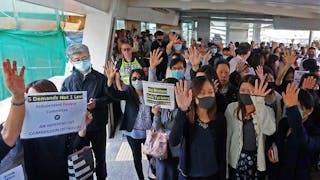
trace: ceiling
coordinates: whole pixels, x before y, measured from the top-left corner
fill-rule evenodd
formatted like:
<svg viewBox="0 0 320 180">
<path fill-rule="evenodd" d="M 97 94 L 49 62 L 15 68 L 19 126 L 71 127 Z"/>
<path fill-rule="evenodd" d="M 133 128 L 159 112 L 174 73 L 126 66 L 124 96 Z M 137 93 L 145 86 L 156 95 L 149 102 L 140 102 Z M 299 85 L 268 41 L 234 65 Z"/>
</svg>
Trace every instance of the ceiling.
<svg viewBox="0 0 320 180">
<path fill-rule="evenodd" d="M 316 19 L 320 18 L 320 0 L 276 0 L 272 1 L 266 0 L 160 0 L 128 0 L 128 7 L 154 7 L 163 8 L 174 9 L 182 13 L 186 13 L 191 12 L 195 13 L 201 11 L 201 12 L 214 13 L 220 12 L 227 13 L 258 14 L 263 15 L 274 15 L 292 17 L 307 18 Z"/>
</svg>

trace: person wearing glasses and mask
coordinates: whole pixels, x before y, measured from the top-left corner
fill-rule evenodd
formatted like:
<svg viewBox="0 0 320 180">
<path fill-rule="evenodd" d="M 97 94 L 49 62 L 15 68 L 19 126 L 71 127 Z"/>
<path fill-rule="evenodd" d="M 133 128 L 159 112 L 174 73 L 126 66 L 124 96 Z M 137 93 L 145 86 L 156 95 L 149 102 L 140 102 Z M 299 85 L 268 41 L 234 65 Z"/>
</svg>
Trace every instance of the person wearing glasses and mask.
<svg viewBox="0 0 320 180">
<path fill-rule="evenodd" d="M 142 165 L 142 159 L 141 144 L 145 143 L 146 137 L 146 130 L 151 128 L 152 123 L 151 114 L 151 107 L 147 106 L 144 102 L 143 89 L 142 80 L 146 81 L 147 79 L 142 69 L 135 69 L 130 72 L 129 79 L 130 86 L 124 91 L 115 90 L 112 85 L 114 81 L 117 71 L 110 62 L 108 62 L 105 71 L 106 69 L 108 91 L 113 98 L 117 100 L 126 100 L 125 110 L 120 128 L 126 136 L 130 147 L 132 151 L 133 158 L 136 171 L 139 180 L 144 180 Z"/>
<path fill-rule="evenodd" d="M 74 44 L 69 46 L 66 52 L 67 56 L 69 60 L 74 66 L 72 74 L 65 79 L 60 90 L 64 92 L 69 91 L 87 91 L 87 97 L 88 99 L 87 108 L 92 114 L 93 118 L 92 122 L 88 125 L 87 132 L 87 139 L 91 142 L 93 150 L 95 155 L 96 163 L 96 174 L 98 180 L 107 178 L 105 154 L 106 154 L 106 125 L 108 120 L 107 117 L 108 113 L 107 106 L 113 100 L 107 95 L 106 84 L 106 79 L 104 75 L 100 73 L 93 69 L 90 60 L 90 55 L 89 50 L 87 46 L 83 44 Z"/>
<path fill-rule="evenodd" d="M 148 72 L 148 69 L 145 64 L 142 58 L 134 57 L 133 55 L 132 46 L 128 43 L 130 42 L 124 42 L 121 46 L 121 51 L 123 55 L 123 58 L 117 61 L 116 68 L 118 71 L 115 78 L 117 89 L 122 91 L 127 89 L 126 88 L 130 85 L 129 82 L 129 78 L 130 72 L 134 69 L 143 69 L 143 70 L 146 76 Z"/>
</svg>

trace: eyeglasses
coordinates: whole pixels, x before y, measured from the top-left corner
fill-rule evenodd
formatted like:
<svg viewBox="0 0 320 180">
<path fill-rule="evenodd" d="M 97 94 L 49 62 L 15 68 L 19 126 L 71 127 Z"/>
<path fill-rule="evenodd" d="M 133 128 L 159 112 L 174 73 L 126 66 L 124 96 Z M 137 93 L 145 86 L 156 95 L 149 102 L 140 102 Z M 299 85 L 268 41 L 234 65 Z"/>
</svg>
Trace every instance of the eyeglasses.
<svg viewBox="0 0 320 180">
<path fill-rule="evenodd" d="M 122 48 L 122 51 L 131 51 L 131 48 Z"/>
<path fill-rule="evenodd" d="M 141 77 L 137 78 L 138 77 L 135 77 L 131 78 L 131 81 L 142 80 L 142 78 Z"/>
<path fill-rule="evenodd" d="M 84 57 L 72 59 L 70 60 L 73 62 L 77 62 L 87 60 L 89 58 L 86 56 Z"/>
</svg>

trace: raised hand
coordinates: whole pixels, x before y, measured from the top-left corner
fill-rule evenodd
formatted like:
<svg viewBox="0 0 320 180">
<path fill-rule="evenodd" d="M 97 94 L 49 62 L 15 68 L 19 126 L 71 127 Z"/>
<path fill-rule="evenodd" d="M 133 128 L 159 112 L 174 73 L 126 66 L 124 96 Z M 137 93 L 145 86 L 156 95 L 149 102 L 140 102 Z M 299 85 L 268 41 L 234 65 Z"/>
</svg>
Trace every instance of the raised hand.
<svg viewBox="0 0 320 180">
<path fill-rule="evenodd" d="M 196 66 L 200 64 L 201 60 L 201 55 L 197 49 L 196 48 L 196 47 L 192 48 L 189 48 L 188 51 L 190 63 L 193 65 L 191 66 Z"/>
<path fill-rule="evenodd" d="M 299 91 L 300 89 L 296 87 L 293 83 L 291 83 L 287 85 L 286 92 L 282 92 L 282 96 L 284 103 L 287 107 L 291 107 L 297 105 L 298 105 L 298 97 Z"/>
<path fill-rule="evenodd" d="M 260 64 L 258 67 L 257 65 L 256 71 L 256 75 L 257 75 L 259 79 L 264 81 L 266 77 L 266 75 L 264 75 L 263 68 Z"/>
<path fill-rule="evenodd" d="M 161 57 L 162 53 L 162 52 L 159 48 L 150 53 L 150 69 L 156 69 L 157 66 L 162 62 L 163 58 Z"/>
<path fill-rule="evenodd" d="M 175 92 L 176 97 L 176 101 L 178 106 L 182 111 L 186 111 L 190 105 L 192 100 L 192 91 L 190 88 L 188 91 L 188 85 L 186 80 L 182 81 L 181 79 L 180 81 L 176 83 Z"/>
<path fill-rule="evenodd" d="M 2 63 L 3 73 L 4 79 L 6 88 L 9 90 L 13 97 L 17 97 L 22 98 L 24 97 L 25 88 L 24 79 L 24 74 L 25 68 L 23 65 L 22 67 L 19 74 L 18 74 L 17 70 L 17 66 L 16 61 L 13 61 L 12 65 L 12 67 L 9 59 L 7 59 Z"/>
<path fill-rule="evenodd" d="M 256 96 L 260 96 L 264 97 L 269 94 L 272 90 L 272 89 L 265 90 L 267 89 L 267 85 L 268 85 L 264 80 L 260 80 L 260 84 L 258 79 L 257 78 L 255 81 L 255 85 L 254 90 L 250 93 Z"/>
<path fill-rule="evenodd" d="M 290 65 L 294 64 L 294 63 L 298 57 L 299 56 L 289 50 L 287 48 L 284 53 L 284 60 L 286 63 L 286 64 Z"/>
<path fill-rule="evenodd" d="M 316 79 L 314 77 L 310 76 L 308 77 L 303 80 L 302 87 L 300 88 L 308 90 L 313 90 L 315 87 L 316 83 Z"/>
<path fill-rule="evenodd" d="M 114 66 L 111 61 L 107 61 L 107 63 L 105 67 L 105 75 L 106 73 L 108 83 L 107 83 L 109 87 L 112 85 L 114 79 L 117 72 L 117 69 L 114 68 Z"/>
<path fill-rule="evenodd" d="M 212 55 L 210 51 L 208 51 L 204 56 L 204 60 L 207 61 L 209 61 L 211 59 Z"/>
</svg>

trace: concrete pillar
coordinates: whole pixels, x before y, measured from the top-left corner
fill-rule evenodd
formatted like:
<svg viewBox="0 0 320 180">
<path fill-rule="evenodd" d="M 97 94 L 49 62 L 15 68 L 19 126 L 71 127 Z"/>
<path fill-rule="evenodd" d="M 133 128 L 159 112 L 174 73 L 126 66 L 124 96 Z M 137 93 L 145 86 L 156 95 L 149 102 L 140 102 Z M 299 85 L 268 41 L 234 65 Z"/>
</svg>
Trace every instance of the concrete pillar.
<svg viewBox="0 0 320 180">
<path fill-rule="evenodd" d="M 105 65 L 108 47 L 112 37 L 111 37 L 113 22 L 113 18 L 111 13 L 106 13 L 100 12 L 96 12 L 87 14 L 86 19 L 85 27 L 83 35 L 83 44 L 87 45 L 89 48 L 90 53 L 91 57 L 91 61 L 94 69 L 104 74 L 104 70 L 103 66 Z"/>
<path fill-rule="evenodd" d="M 208 43 L 210 39 L 210 19 L 200 19 L 196 20 L 198 21 L 197 33 L 197 37 L 200 38 L 204 39 L 206 43 Z"/>
<path fill-rule="evenodd" d="M 253 41 L 256 43 L 260 43 L 261 41 L 260 37 L 261 31 L 261 25 L 260 23 L 257 23 L 253 24 Z"/>
</svg>

